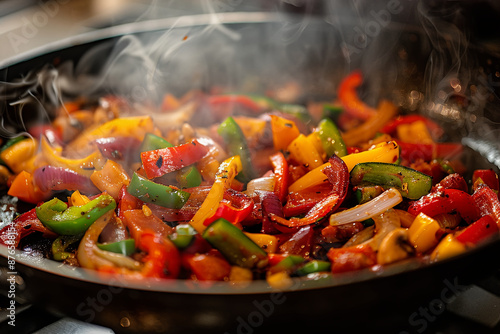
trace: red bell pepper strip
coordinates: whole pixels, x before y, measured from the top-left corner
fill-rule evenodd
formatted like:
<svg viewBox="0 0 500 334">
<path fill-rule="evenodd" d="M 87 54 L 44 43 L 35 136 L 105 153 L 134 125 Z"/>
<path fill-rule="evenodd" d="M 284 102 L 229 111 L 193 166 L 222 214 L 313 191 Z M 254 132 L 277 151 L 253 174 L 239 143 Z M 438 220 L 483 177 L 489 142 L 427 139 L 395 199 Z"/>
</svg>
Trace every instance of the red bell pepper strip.
<svg viewBox="0 0 500 334">
<path fill-rule="evenodd" d="M 480 185 L 475 191 L 472 196 L 472 200 L 478 209 L 480 214 L 480 216 L 491 215 L 500 229 L 500 202 L 496 193 L 492 189 L 485 185 Z"/>
<path fill-rule="evenodd" d="M 459 143 L 446 143 L 424 144 L 419 144 L 403 142 L 398 140 L 397 141 L 401 151 L 400 153 L 400 157 L 405 160 L 412 162 L 414 162 L 420 159 L 427 161 L 438 158 L 444 158 L 448 159 L 459 156 L 463 150 L 463 146 Z"/>
<path fill-rule="evenodd" d="M 240 223 L 253 211 L 254 203 L 252 199 L 246 195 L 230 188 L 225 190 L 224 195 L 224 199 L 230 201 L 229 204 L 222 201 L 219 203 L 219 207 L 213 216 L 206 219 L 203 224 L 207 226 L 219 218 L 223 218 L 232 223 L 236 225 Z"/>
<path fill-rule="evenodd" d="M 491 216 L 487 215 L 488 216 L 484 216 L 467 227 L 461 233 L 456 236 L 456 240 L 457 240 L 465 244 L 469 243 L 476 244 L 481 241 L 498 233 L 499 229 L 494 220 Z"/>
<path fill-rule="evenodd" d="M 123 220 L 123 212 L 127 211 L 128 210 L 140 209 L 142 206 L 143 202 L 136 197 L 130 194 L 127 190 L 127 186 L 125 184 L 120 190 L 119 194 L 118 207 L 117 211 L 118 213 L 118 217 Z"/>
<path fill-rule="evenodd" d="M 498 175 L 491 169 L 481 169 L 473 171 L 472 182 L 473 184 L 480 178 L 485 184 L 493 190 L 497 192 L 498 192 L 500 188 L 499 183 Z"/>
<path fill-rule="evenodd" d="M 398 126 L 404 124 L 409 124 L 418 121 L 423 121 L 426 125 L 430 133 L 435 135 L 437 139 L 445 132 L 438 124 L 431 120 L 423 116 L 419 115 L 406 115 L 404 116 L 399 116 L 388 123 L 381 129 L 381 132 L 389 134 L 394 135 Z"/>
<path fill-rule="evenodd" d="M 275 176 L 275 186 L 274 191 L 277 196 L 282 203 L 285 201 L 288 192 L 289 180 L 289 172 L 288 163 L 282 152 L 277 152 L 270 157 L 271 163 L 273 167 L 273 171 Z"/>
<path fill-rule="evenodd" d="M 328 183 L 324 183 L 322 184 L 308 188 L 299 192 L 291 192 L 288 194 L 286 203 L 283 208 L 283 212 L 285 217 L 289 217 L 298 216 L 307 213 L 312 207 L 325 198 L 325 194 L 328 194 L 331 190 L 331 185 Z"/>
<path fill-rule="evenodd" d="M 175 278 L 178 276 L 180 269 L 180 256 L 178 251 L 174 244 L 170 240 L 148 230 L 142 233 L 137 243 L 137 247 L 147 253 L 146 257 L 143 259 L 144 263 L 144 267 L 142 268 L 141 273 L 144 277 L 169 278 Z"/>
<path fill-rule="evenodd" d="M 183 262 L 188 268 L 196 277 L 196 279 L 204 281 L 219 281 L 224 279 L 228 277 L 231 270 L 231 266 L 227 260 L 225 260 L 222 256 L 218 256 L 213 254 L 183 254 Z"/>
<path fill-rule="evenodd" d="M 362 84 L 363 79 L 361 71 L 354 71 L 345 77 L 340 84 L 338 93 L 339 99 L 345 110 L 349 114 L 359 119 L 363 120 L 367 120 L 372 116 L 376 114 L 376 109 L 369 106 L 359 99 L 356 89 L 358 87 Z"/>
<path fill-rule="evenodd" d="M 51 231 L 43 225 L 37 216 L 35 208 L 17 217 L 12 224 L 7 225 L 0 230 L 0 243 L 8 246 L 12 246 L 17 247 L 21 239 L 36 231 L 44 233 L 44 237 L 51 238 L 56 238 L 57 234 Z"/>
<path fill-rule="evenodd" d="M 323 171 L 333 187 L 329 195 L 312 207 L 306 215 L 302 218 L 293 217 L 287 220 L 274 214 L 269 215 L 270 219 L 288 227 L 299 227 L 316 223 L 337 209 L 343 201 L 347 193 L 349 182 L 349 171 L 344 161 L 335 155 L 334 155 L 329 159 L 330 165 L 324 168 Z"/>
<path fill-rule="evenodd" d="M 455 174 L 449 174 L 433 187 L 432 192 L 438 191 L 446 189 L 457 189 L 466 192 L 468 191 L 468 187 L 466 182 L 462 176 L 457 173 L 453 173 Z"/>
<path fill-rule="evenodd" d="M 189 143 L 173 147 L 169 147 L 141 153 L 141 158 L 146 176 L 151 179 L 185 167 L 197 162 L 207 154 L 209 150 L 208 146 L 203 145 L 195 139 Z"/>
<path fill-rule="evenodd" d="M 433 192 L 412 203 L 408 209 L 408 212 L 416 216 L 422 212 L 428 216 L 433 217 L 437 215 L 446 213 L 449 214 L 459 214 L 466 222 L 470 223 L 476 220 L 480 217 L 477 207 L 472 200 L 471 196 L 467 193 L 463 191 L 455 189 L 443 189 L 445 190 Z"/>
</svg>

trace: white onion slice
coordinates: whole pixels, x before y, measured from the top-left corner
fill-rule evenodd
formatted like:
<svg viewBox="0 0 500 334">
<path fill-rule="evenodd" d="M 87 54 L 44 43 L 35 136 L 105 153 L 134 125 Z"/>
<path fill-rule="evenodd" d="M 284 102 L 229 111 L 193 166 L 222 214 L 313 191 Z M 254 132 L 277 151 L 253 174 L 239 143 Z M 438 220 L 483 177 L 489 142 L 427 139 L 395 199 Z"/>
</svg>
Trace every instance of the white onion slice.
<svg viewBox="0 0 500 334">
<path fill-rule="evenodd" d="M 250 197 L 254 197 L 256 195 L 254 191 L 263 191 L 272 192 L 274 191 L 275 183 L 275 178 L 274 176 L 271 176 L 267 177 L 262 177 L 254 179 L 248 182 L 246 191 L 243 192 Z"/>
<path fill-rule="evenodd" d="M 336 213 L 330 216 L 330 225 L 336 226 L 354 222 L 362 221 L 371 218 L 384 212 L 392 208 L 398 204 L 403 200 L 401 195 L 397 189 L 393 188 L 387 190 L 372 200 L 363 204 L 355 206 L 353 208 Z"/>
</svg>

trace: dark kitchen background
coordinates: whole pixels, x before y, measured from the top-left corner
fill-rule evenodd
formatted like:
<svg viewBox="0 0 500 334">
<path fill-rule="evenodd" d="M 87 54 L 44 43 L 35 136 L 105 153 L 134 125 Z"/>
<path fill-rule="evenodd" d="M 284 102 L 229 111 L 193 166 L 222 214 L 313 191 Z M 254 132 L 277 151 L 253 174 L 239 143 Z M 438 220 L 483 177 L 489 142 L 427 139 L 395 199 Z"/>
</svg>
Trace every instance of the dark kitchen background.
<svg viewBox="0 0 500 334">
<path fill-rule="evenodd" d="M 134 22 L 197 14 L 206 14 L 222 12 L 240 12 L 267 11 L 307 16 L 312 15 L 322 17 L 326 20 L 334 20 L 345 13 L 363 16 L 371 15 L 382 25 L 385 17 L 379 15 L 380 9 L 391 6 L 405 11 L 392 18 L 402 24 L 423 22 L 428 25 L 438 21 L 450 24 L 472 44 L 488 51 L 488 55 L 500 60 L 500 1 L 431 1 L 392 0 L 372 1 L 325 1 L 303 0 L 273 1 L 217 0 L 184 0 L 158 1 L 136 0 L 109 0 L 103 1 L 65 0 L 34 1 L 30 0 L 0 0 L 0 63 L 8 62 L 11 58 L 43 48 L 48 44 L 66 39 L 76 35 L 108 27 Z M 402 315 L 396 312 L 398 306 L 394 305 L 395 313 L 381 314 L 374 326 L 374 332 L 381 332 L 385 323 L 395 322 L 403 324 L 401 332 L 434 333 L 500 333 L 500 273 L 466 286 L 453 282 L 444 283 L 443 287 L 448 293 L 429 297 L 428 303 L 410 313 Z M 16 327 L 8 326 L 7 321 L 9 299 L 4 291 L 5 271 L 0 270 L 0 333 L 112 333 L 112 330 L 55 314 L 21 300 L 17 300 Z M 500 93 L 500 64 L 494 61 L 487 61 L 484 69 L 488 74 L 491 91 L 498 97 Z M 267 324 L 255 332 L 280 332 L 280 324 Z M 306 332 L 326 332 L 324 328 L 315 328 L 314 322 L 298 326 Z M 350 34 L 362 45 L 364 36 L 356 31 L 346 31 L 346 36 Z M 419 8 L 425 8 L 427 15 L 424 19 L 417 14 Z M 492 118 L 500 119 L 495 113 Z M 500 111 L 500 106 L 492 110 Z"/>
</svg>

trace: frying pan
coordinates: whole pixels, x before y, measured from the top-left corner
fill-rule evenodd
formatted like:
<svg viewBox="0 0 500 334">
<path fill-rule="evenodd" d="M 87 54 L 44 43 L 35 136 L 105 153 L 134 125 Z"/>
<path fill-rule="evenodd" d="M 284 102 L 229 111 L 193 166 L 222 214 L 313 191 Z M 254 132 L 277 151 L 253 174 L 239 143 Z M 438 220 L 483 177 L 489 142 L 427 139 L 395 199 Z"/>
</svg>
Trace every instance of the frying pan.
<svg viewBox="0 0 500 334">
<path fill-rule="evenodd" d="M 438 70 L 429 65 L 429 60 L 435 53 L 436 40 L 429 39 L 424 28 L 405 24 L 407 17 L 394 17 L 390 24 L 364 43 L 353 44 L 360 52 L 348 48 L 355 27 L 367 28 L 371 19 L 333 22 L 327 18 L 266 13 L 228 13 L 217 15 L 218 25 L 213 25 L 213 15 L 203 15 L 130 24 L 85 34 L 6 61 L 1 65 L 0 76 L 6 83 L 1 90 L 5 101 L 2 116 L 9 131 L 19 131 L 19 120 L 36 122 L 51 116 L 59 98 L 75 97 L 83 93 L 94 96 L 111 93 L 124 95 L 139 102 L 146 96 L 154 100 L 164 91 L 181 94 L 191 89 L 207 89 L 218 84 L 239 91 L 263 92 L 291 81 L 298 82 L 303 89 L 303 98 L 323 99 L 332 96 L 341 78 L 352 69 L 359 68 L 367 75 L 362 94 L 365 100 L 373 103 L 383 97 L 396 101 L 405 111 L 418 111 L 433 117 L 447 126 L 451 133 L 448 137 L 460 136 L 469 147 L 464 162 L 479 168 L 490 167 L 498 169 L 494 127 L 487 120 L 478 125 L 477 119 L 495 119 L 495 86 L 487 85 L 475 74 L 481 65 L 471 62 L 467 75 L 460 71 L 452 72 L 453 63 Z M 15 269 L 17 273 L 16 296 L 59 315 L 64 315 L 106 326 L 118 332 L 131 333 L 165 332 L 174 333 L 210 332 L 245 333 L 290 330 L 342 332 L 383 329 L 387 332 L 414 331 L 421 329 L 408 319 L 413 313 L 437 299 L 445 303 L 468 285 L 497 271 L 499 267 L 500 240 L 495 239 L 454 258 L 431 264 L 415 259 L 379 268 L 332 276 L 320 276 L 310 280 L 295 278 L 293 286 L 283 291 L 273 290 L 263 281 L 234 286 L 226 282 L 161 281 L 147 280 L 136 282 L 114 277 L 103 277 L 81 268 L 70 268 L 49 260 L 15 251 Z M 474 99 L 464 94 L 469 105 L 457 104 L 457 94 L 450 93 L 449 80 L 450 72 L 463 80 L 462 84 L 485 88 L 493 100 L 487 99 L 475 110 Z M 473 50 L 474 60 L 495 59 L 489 51 L 479 47 Z M 1 265 L 8 266 L 8 248 L 0 245 Z M 436 105 L 457 112 L 445 115 L 436 113 Z M 22 111 L 10 103 L 24 97 Z M 143 62 L 145 57 L 153 61 L 154 69 Z M 139 46 L 147 46 L 146 53 L 136 52 Z M 476 123 L 467 118 L 473 111 Z"/>
</svg>

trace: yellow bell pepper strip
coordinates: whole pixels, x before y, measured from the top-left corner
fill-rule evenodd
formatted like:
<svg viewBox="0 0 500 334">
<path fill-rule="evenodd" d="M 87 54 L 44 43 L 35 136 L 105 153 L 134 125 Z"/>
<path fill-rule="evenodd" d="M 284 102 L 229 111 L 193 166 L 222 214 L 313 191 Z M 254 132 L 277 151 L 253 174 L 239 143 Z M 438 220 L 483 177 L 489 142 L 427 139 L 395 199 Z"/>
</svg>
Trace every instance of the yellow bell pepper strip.
<svg viewBox="0 0 500 334">
<path fill-rule="evenodd" d="M 141 154 L 141 160 L 147 177 L 151 179 L 152 178 L 159 177 L 163 175 L 190 165 L 196 163 L 208 153 L 209 149 L 207 146 L 201 144 L 198 140 L 195 139 L 188 143 L 177 146 L 143 152 Z"/>
<path fill-rule="evenodd" d="M 79 159 L 72 159 L 61 156 L 61 150 L 57 148 L 53 148 L 45 138 L 42 138 L 41 143 L 41 147 L 42 157 L 47 164 L 57 167 L 62 167 L 70 169 L 82 175 L 89 177 L 94 171 L 96 167 L 104 163 L 104 159 L 101 153 L 97 150 L 87 156 L 87 157 Z"/>
<path fill-rule="evenodd" d="M 67 204 L 57 198 L 55 198 L 36 207 L 36 212 L 37 216 L 44 225 L 51 230 L 61 235 L 76 235 L 85 232 L 92 223 L 107 212 L 116 209 L 116 201 L 109 195 L 104 193 L 88 203 L 81 206 L 74 206 L 68 207 Z"/>
<path fill-rule="evenodd" d="M 83 195 L 77 190 L 75 191 L 74 191 L 68 199 L 68 205 L 71 206 L 80 206 L 90 202 L 90 200 L 87 196 Z"/>
<path fill-rule="evenodd" d="M 16 144 L 21 141 L 29 139 L 24 136 L 16 136 L 18 137 L 14 137 L 7 140 L 5 144 L 3 144 L 0 148 L 0 165 L 6 165 L 6 163 L 2 160 L 1 155 L 1 153 L 10 147 Z M 0 141 L 0 145 L 2 143 L 1 139 Z"/>
<path fill-rule="evenodd" d="M 345 77 L 344 77 L 339 86 L 338 95 L 339 99 L 345 110 L 348 114 L 353 116 L 359 119 L 366 120 L 376 115 L 376 110 L 367 105 L 359 99 L 356 89 L 358 87 L 362 84 L 363 80 L 362 72 L 358 71 L 354 71 Z"/>
<path fill-rule="evenodd" d="M 430 134 L 426 125 L 422 120 L 419 120 L 411 123 L 403 124 L 399 125 L 396 130 L 397 132 L 397 136 L 401 141 L 410 143 L 427 144 L 433 144 L 434 142 Z"/>
<path fill-rule="evenodd" d="M 312 170 L 322 165 L 323 163 L 323 159 L 314 146 L 307 138 L 304 134 L 300 134 L 288 145 L 287 149 L 290 153 L 290 157 L 294 160 L 308 169 Z"/>
<path fill-rule="evenodd" d="M 214 182 L 206 198 L 194 216 L 189 223 L 194 227 L 197 232 L 201 234 L 206 229 L 205 220 L 213 216 L 218 208 L 220 203 L 223 199 L 225 190 L 230 188 L 233 180 L 242 169 L 241 160 L 239 156 L 233 156 L 223 161 L 220 165 Z"/>
<path fill-rule="evenodd" d="M 393 163 L 397 161 L 399 157 L 399 147 L 396 142 L 392 141 L 385 143 L 381 143 L 370 150 L 357 153 L 352 153 L 341 158 L 344 162 L 350 172 L 356 164 L 364 162 L 382 162 Z M 330 166 L 330 162 L 328 162 L 310 171 L 305 175 L 293 183 L 289 188 L 289 192 L 299 192 L 310 187 L 315 186 L 327 181 L 326 175 L 322 172 L 325 167 Z"/>
<path fill-rule="evenodd" d="M 455 238 L 453 234 L 449 234 L 444 238 L 443 238 L 432 252 L 430 256 L 430 260 L 431 262 L 443 260 L 460 254 L 465 252 L 467 249 L 466 245 L 462 243 Z"/>
<path fill-rule="evenodd" d="M 146 133 L 154 132 L 155 126 L 151 117 L 149 116 L 135 116 L 133 117 L 123 117 L 111 120 L 101 125 L 87 129 L 68 145 L 66 149 L 71 151 L 82 152 L 86 152 L 94 141 L 99 138 L 116 137 L 133 137 L 140 141 L 142 141 Z"/>
<path fill-rule="evenodd" d="M 320 121 L 317 128 L 316 132 L 319 137 L 321 141 L 322 146 L 328 157 L 332 156 L 334 154 L 340 157 L 347 155 L 347 149 L 341 135 L 340 131 L 332 120 L 327 118 Z"/>
<path fill-rule="evenodd" d="M 415 219 L 408 231 L 408 240 L 413 246 L 417 252 L 421 254 L 426 252 L 434 247 L 439 243 L 440 237 L 441 228 L 438 222 L 425 214 L 421 212 Z"/>
<path fill-rule="evenodd" d="M 112 160 L 107 160 L 102 169 L 94 171 L 90 177 L 90 179 L 95 186 L 102 192 L 106 191 L 110 195 L 117 201 L 119 198 L 120 191 L 123 186 L 128 186 L 130 182 L 130 178 L 127 174 L 122 166 L 116 162 Z"/>
<path fill-rule="evenodd" d="M 371 116 L 364 123 L 359 126 L 344 133 L 342 137 L 346 146 L 355 146 L 359 144 L 367 141 L 373 138 L 380 129 L 390 120 L 397 114 L 398 110 L 396 106 L 389 101 L 383 100 L 379 104 L 377 113 Z"/>
<path fill-rule="evenodd" d="M 273 142 L 275 150 L 286 150 L 289 145 L 294 139 L 300 135 L 300 131 L 294 122 L 290 120 L 274 115 L 270 115 L 271 119 L 271 126 L 273 138 Z"/>
<path fill-rule="evenodd" d="M 256 174 L 252 163 L 252 159 L 251 155 L 246 139 L 243 134 L 242 130 L 232 117 L 227 117 L 219 126 L 217 129 L 218 134 L 222 137 L 228 149 L 230 155 L 239 155 L 242 162 L 242 166 L 243 168 L 242 173 L 244 177 L 244 181 L 247 182 L 255 178 Z"/>
<path fill-rule="evenodd" d="M 169 208 L 180 209 L 186 202 L 190 196 L 190 193 L 154 182 L 134 173 L 134 174 L 127 188 L 127 192 L 144 202 L 156 204 L 163 207 Z"/>
<path fill-rule="evenodd" d="M 11 196 L 16 197 L 20 200 L 28 203 L 37 204 L 51 197 L 53 191 L 43 191 L 35 184 L 33 176 L 29 173 L 25 171 L 21 171 L 14 179 L 7 193 L 7 194 Z"/>
<path fill-rule="evenodd" d="M 36 140 L 30 138 L 26 138 L 15 143 L 4 149 L 0 154 L 0 158 L 15 174 L 19 173 L 24 170 L 30 172 L 34 171 L 30 168 L 29 163 L 31 159 L 36 153 L 38 144 Z"/>
<path fill-rule="evenodd" d="M 259 233 L 252 233 L 244 232 L 244 234 L 248 237 L 260 247 L 263 249 L 268 253 L 274 253 L 277 251 L 278 247 L 278 238 L 275 236 L 269 234 Z"/>
<path fill-rule="evenodd" d="M 215 248 L 219 250 L 230 263 L 245 268 L 262 268 L 266 266 L 268 262 L 267 253 L 258 245 L 247 236 L 242 231 L 226 220 L 221 218 L 210 224 L 203 232 L 202 236 L 207 241 Z"/>
<path fill-rule="evenodd" d="M 419 115 L 405 115 L 403 116 L 399 116 L 395 118 L 386 124 L 381 130 L 381 132 L 391 135 L 396 135 L 398 127 L 403 124 L 410 124 L 416 122 L 423 122 L 428 130 L 430 134 L 433 139 L 437 139 L 445 132 L 438 124 L 426 117 Z"/>
<path fill-rule="evenodd" d="M 355 186 L 364 184 L 379 185 L 386 188 L 390 187 L 394 187 L 398 189 L 403 197 L 416 200 L 429 193 L 432 186 L 432 178 L 425 174 L 411 168 L 393 164 L 377 162 L 358 163 L 350 172 L 351 180 L 351 184 Z"/>
</svg>

